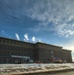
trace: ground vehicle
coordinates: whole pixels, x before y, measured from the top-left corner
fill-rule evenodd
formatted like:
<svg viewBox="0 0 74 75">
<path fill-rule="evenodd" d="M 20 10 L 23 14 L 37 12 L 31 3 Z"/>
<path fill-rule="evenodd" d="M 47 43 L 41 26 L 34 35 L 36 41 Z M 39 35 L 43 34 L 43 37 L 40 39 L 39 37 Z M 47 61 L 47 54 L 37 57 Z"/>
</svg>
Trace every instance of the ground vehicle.
<svg viewBox="0 0 74 75">
<path fill-rule="evenodd" d="M 22 63 L 33 63 L 33 61 L 30 57 L 26 56 L 21 56 L 15 55 L 11 55 L 12 58 L 15 58 L 15 63 L 21 64 Z"/>
</svg>

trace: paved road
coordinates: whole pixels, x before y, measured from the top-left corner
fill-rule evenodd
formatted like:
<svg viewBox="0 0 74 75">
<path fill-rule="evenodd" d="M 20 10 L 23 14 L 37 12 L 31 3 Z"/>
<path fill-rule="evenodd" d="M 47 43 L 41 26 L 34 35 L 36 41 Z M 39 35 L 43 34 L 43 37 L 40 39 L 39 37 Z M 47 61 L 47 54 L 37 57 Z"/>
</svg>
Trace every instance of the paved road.
<svg viewBox="0 0 74 75">
<path fill-rule="evenodd" d="M 74 75 L 74 71 L 69 71 L 71 72 L 68 72 L 56 73 L 53 74 L 47 73 L 35 74 L 29 74 L 32 75 Z"/>
<path fill-rule="evenodd" d="M 61 73 L 51 74 L 48 75 L 74 75 L 74 71 L 69 71 L 71 72 L 65 72 Z"/>
</svg>

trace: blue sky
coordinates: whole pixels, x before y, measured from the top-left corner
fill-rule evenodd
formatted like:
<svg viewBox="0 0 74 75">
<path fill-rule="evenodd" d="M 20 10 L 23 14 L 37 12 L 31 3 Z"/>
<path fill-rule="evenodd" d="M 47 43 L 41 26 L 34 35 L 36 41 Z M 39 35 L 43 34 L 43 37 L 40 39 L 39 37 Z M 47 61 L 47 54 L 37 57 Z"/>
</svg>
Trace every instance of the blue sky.
<svg viewBox="0 0 74 75">
<path fill-rule="evenodd" d="M 33 43 L 40 41 L 38 42 L 42 42 L 50 44 L 62 46 L 66 49 L 72 50 L 72 55 L 74 60 L 74 41 L 73 43 L 74 39 L 74 0 L 0 0 L 0 36 L 3 37 L 10 38 L 18 40 L 20 40 L 28 42 L 35 42 Z"/>
</svg>

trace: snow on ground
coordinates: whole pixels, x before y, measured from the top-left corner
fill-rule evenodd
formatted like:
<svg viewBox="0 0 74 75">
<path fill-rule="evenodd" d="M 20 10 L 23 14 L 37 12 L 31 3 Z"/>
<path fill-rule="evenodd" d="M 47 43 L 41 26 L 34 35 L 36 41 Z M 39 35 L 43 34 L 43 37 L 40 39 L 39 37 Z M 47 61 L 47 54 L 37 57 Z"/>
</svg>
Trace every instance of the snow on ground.
<svg viewBox="0 0 74 75">
<path fill-rule="evenodd" d="M 56 71 L 68 69 L 74 69 L 74 64 L 72 63 L 64 63 L 66 64 L 62 63 L 64 64 L 0 64 L 0 75 L 6 75 L 17 74 L 15 75 L 19 74 L 23 74 L 24 72 L 24 74 L 29 73 L 34 73 L 41 72 L 52 71 Z"/>
</svg>

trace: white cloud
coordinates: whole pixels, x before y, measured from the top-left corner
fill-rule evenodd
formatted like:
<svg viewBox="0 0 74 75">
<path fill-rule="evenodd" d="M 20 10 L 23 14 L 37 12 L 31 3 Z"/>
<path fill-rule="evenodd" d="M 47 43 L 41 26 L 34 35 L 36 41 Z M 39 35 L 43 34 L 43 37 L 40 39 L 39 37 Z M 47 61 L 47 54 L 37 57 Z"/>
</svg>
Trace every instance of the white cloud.
<svg viewBox="0 0 74 75">
<path fill-rule="evenodd" d="M 68 42 L 68 44 L 63 45 L 63 48 L 69 50 L 73 51 L 72 52 L 72 58 L 74 62 L 74 43 L 72 43 L 72 44 Z"/>
<path fill-rule="evenodd" d="M 74 38 L 71 38 L 71 39 L 67 41 L 67 42 L 62 44 L 63 48 L 66 49 L 70 50 L 74 52 Z"/>
<path fill-rule="evenodd" d="M 35 42 L 36 42 L 36 38 L 34 37 L 32 37 L 32 41 Z"/>
<path fill-rule="evenodd" d="M 15 35 L 18 41 L 19 40 L 20 40 L 19 36 L 16 32 Z"/>
<path fill-rule="evenodd" d="M 2 29 L 2 33 L 6 36 L 10 38 L 12 38 L 3 30 Z"/>
<path fill-rule="evenodd" d="M 47 1 L 43 0 L 39 1 L 39 0 L 35 3 L 34 3 L 33 7 L 27 10 L 27 16 L 28 16 L 33 19 L 36 20 L 40 21 L 39 22 L 39 24 L 33 28 L 32 29 L 32 30 L 37 31 L 45 30 L 46 31 L 55 31 L 57 35 L 58 34 L 60 36 L 68 37 L 74 35 L 74 22 L 73 24 L 74 18 L 74 7 L 73 9 L 74 5 L 74 0 L 45 0 Z"/>
<path fill-rule="evenodd" d="M 34 1 L 34 0 L 33 1 L 30 1 L 30 0 L 24 0 L 24 1 L 19 0 L 19 1 L 15 0 L 11 2 L 11 1 L 8 0 L 5 1 L 6 4 L 13 8 L 12 12 L 13 11 L 13 13 L 17 14 L 17 15 L 13 15 L 18 18 L 21 16 L 21 14 L 19 15 L 19 13 L 21 11 L 23 15 L 29 16 L 28 17 L 32 18 L 32 19 L 37 20 L 39 21 L 39 24 L 36 25 L 35 26 L 34 28 L 30 28 L 31 30 L 34 30 L 34 31 L 41 31 L 41 30 L 45 30 L 45 31 L 53 31 L 60 36 L 68 37 L 74 35 L 73 33 L 74 33 L 74 23 L 73 22 L 74 22 L 74 0 L 36 0 Z M 4 9 L 6 6 L 3 7 L 4 10 L 7 10 L 9 12 L 9 9 Z M 68 31 L 70 30 L 72 33 L 69 32 L 64 32 L 68 30 Z M 15 11 L 13 11 L 14 10 L 18 11 L 15 13 Z M 20 7 L 19 7 L 19 4 L 20 4 Z M 18 6 L 19 8 L 17 8 Z M 51 25 L 53 26 L 51 27 Z M 30 4 L 30 7 L 29 4 Z M 24 3 L 22 4 L 22 3 Z M 11 15 L 11 13 L 10 14 Z M 14 5 L 14 6 L 13 5 Z M 7 7 L 8 8 L 8 7 Z M 52 23 L 52 24 L 51 24 Z M 59 28 L 58 28 L 59 27 Z"/>
<path fill-rule="evenodd" d="M 40 38 L 38 42 L 41 42 Z"/>
<path fill-rule="evenodd" d="M 13 4 L 14 6 L 13 5 L 15 11 L 16 10 L 17 10 L 16 14 L 17 14 L 15 17 L 19 16 L 20 18 L 19 13 L 21 10 L 22 14 L 27 16 L 35 20 L 38 20 L 39 22 L 39 24 L 35 25 L 34 28 L 30 28 L 30 30 L 39 31 L 43 30 L 48 31 L 53 31 L 60 36 L 68 37 L 74 35 L 74 22 L 73 24 L 74 20 L 74 0 L 38 0 L 32 1 L 28 0 L 20 1 L 22 0 L 16 1 L 16 0 L 11 2 L 11 1 L 6 0 L 5 3 L 11 7 L 12 7 Z M 18 11 L 17 7 L 19 7 L 19 3 L 20 3 L 20 7 Z M 69 32 L 68 31 L 67 33 L 67 29 L 69 31 L 70 29 L 71 33 Z M 10 10 L 5 9 L 8 11 Z M 30 3 L 30 8 L 29 6 Z M 14 11 L 13 13 L 15 13 Z"/>
<path fill-rule="evenodd" d="M 24 40 L 25 42 L 25 39 Z"/>
<path fill-rule="evenodd" d="M 62 26 L 59 25 L 55 27 L 55 29 L 59 35 L 67 37 L 74 35 L 74 26 L 65 24 L 60 25 Z"/>
<path fill-rule="evenodd" d="M 69 43 L 69 45 L 65 45 L 63 48 L 70 50 L 74 52 L 74 44 L 70 45 Z"/>
<path fill-rule="evenodd" d="M 29 41 L 29 40 L 27 32 L 25 35 L 24 33 L 24 35 L 25 40 L 24 38 L 25 41 Z"/>
<path fill-rule="evenodd" d="M 24 33 L 24 41 L 29 42 L 33 42 L 34 43 L 38 42 L 42 42 L 38 37 L 37 39 L 34 35 L 31 40 L 29 39 L 28 34 L 27 32 L 25 35 Z"/>
</svg>

